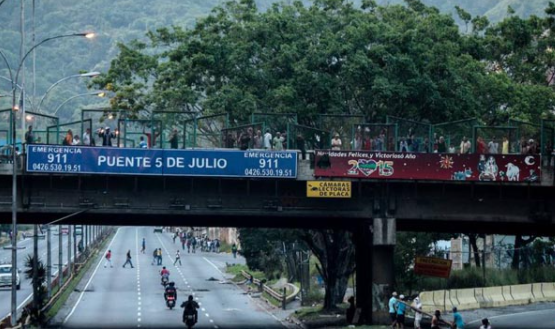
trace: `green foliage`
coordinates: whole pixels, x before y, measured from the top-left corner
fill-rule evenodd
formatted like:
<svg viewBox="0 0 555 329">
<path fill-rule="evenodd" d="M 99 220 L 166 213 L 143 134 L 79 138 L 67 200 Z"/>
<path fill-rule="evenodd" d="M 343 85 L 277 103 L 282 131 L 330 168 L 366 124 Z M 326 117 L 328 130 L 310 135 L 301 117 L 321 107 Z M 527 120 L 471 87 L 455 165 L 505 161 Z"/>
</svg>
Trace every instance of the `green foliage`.
<svg viewBox="0 0 555 329">
<path fill-rule="evenodd" d="M 241 228 L 238 231 L 241 242 L 241 253 L 245 258 L 249 269 L 263 272 L 268 280 L 278 279 L 283 276 L 287 275 L 287 270 L 283 248 L 284 243 L 288 244 L 296 241 L 298 232 L 294 230 L 260 229 Z"/>
<path fill-rule="evenodd" d="M 441 257 L 441 253 L 434 250 L 434 244 L 440 240 L 448 240 L 454 236 L 449 234 L 410 232 L 397 232 L 397 243 L 395 249 L 394 263 L 395 265 L 395 275 L 397 290 L 407 291 L 409 295 L 414 291 L 421 290 L 423 277 L 414 274 L 414 261 L 417 256 L 428 256 L 432 255 L 437 257 Z"/>
</svg>

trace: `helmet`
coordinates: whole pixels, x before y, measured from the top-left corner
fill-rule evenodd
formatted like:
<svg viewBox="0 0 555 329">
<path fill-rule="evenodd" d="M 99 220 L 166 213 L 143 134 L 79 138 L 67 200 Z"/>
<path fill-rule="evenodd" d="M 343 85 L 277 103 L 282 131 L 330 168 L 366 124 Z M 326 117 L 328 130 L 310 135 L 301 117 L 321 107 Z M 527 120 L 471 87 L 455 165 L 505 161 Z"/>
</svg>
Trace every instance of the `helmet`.
<svg viewBox="0 0 555 329">
<path fill-rule="evenodd" d="M 193 296 L 191 295 L 189 295 L 188 299 L 189 301 L 193 301 Z"/>
<path fill-rule="evenodd" d="M 170 282 L 168 283 L 170 287 L 174 287 L 175 283 L 174 282 Z"/>
</svg>

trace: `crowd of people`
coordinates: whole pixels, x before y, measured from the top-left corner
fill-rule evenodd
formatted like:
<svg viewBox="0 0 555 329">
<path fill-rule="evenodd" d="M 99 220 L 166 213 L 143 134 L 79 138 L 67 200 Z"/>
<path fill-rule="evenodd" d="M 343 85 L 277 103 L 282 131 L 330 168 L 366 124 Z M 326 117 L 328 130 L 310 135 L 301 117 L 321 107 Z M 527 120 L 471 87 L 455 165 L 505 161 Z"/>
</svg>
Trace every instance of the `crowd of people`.
<svg viewBox="0 0 555 329">
<path fill-rule="evenodd" d="M 423 305 L 418 295 L 414 298 L 410 304 L 408 299 L 403 294 L 399 295 L 395 292 L 393 292 L 388 302 L 388 307 L 392 328 L 405 328 L 405 316 L 410 309 L 414 312 L 414 323 L 411 327 L 418 329 L 423 328 L 423 316 L 425 315 L 429 317 L 431 322 L 431 329 L 439 329 L 443 326 L 447 326 L 454 329 L 465 329 L 465 323 L 462 316 L 458 311 L 457 307 L 453 307 L 451 313 L 452 321 L 443 318 L 440 310 L 435 310 L 433 314 L 429 314 L 423 311 Z M 492 329 L 488 319 L 484 317 L 480 329 Z"/>
<path fill-rule="evenodd" d="M 448 153 L 469 154 L 473 152 L 480 154 L 523 154 L 532 155 L 539 154 L 542 149 L 537 140 L 531 138 L 521 137 L 520 141 L 514 141 L 505 136 L 500 137 L 492 136 L 488 139 L 477 135 L 474 146 L 470 138 L 463 136 L 459 143 L 448 139 L 441 135 L 434 134 L 431 140 L 427 137 L 418 137 L 411 128 L 405 136 L 397 138 L 396 145 L 387 128 L 377 128 L 374 133 L 368 126 L 363 128 L 359 125 L 355 132 L 353 140 L 346 145 L 342 140 L 339 133 L 334 133 L 329 144 L 327 144 L 319 134 L 315 134 L 307 140 L 301 132 L 297 133 L 294 139 L 294 145 L 301 155 L 301 159 L 306 159 L 307 149 L 325 149 L 326 145 L 335 151 L 346 149 L 361 151 L 392 151 L 420 153 Z M 229 148 L 282 151 L 288 148 L 287 133 L 278 131 L 274 132 L 267 128 L 264 134 L 253 126 L 235 131 L 228 130 L 224 133 L 222 142 L 225 148 Z M 96 129 L 94 135 L 88 127 L 81 136 L 68 129 L 62 141 L 62 145 L 114 146 L 114 141 L 119 135 L 119 130 L 112 131 L 110 127 Z M 144 127 L 138 142 L 138 148 L 150 148 L 156 145 L 161 133 L 155 126 L 149 129 Z M 174 128 L 168 136 L 168 142 L 172 150 L 179 147 L 180 132 Z M 31 125 L 25 135 L 25 143 L 30 144 L 41 143 L 40 138 L 36 136 Z M 542 152 L 550 157 L 554 152 L 552 143 L 547 142 Z"/>
</svg>

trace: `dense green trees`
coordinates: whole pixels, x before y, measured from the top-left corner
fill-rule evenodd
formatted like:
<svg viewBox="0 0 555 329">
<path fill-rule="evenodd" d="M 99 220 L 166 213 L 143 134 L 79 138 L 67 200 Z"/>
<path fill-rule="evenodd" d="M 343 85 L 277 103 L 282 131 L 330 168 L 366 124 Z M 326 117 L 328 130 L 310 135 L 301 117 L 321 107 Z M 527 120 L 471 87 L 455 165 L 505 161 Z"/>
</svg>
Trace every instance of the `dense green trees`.
<svg viewBox="0 0 555 329">
<path fill-rule="evenodd" d="M 211 15 L 199 21 L 193 28 L 169 27 L 149 32 L 149 41 L 119 44 L 120 54 L 113 60 L 109 72 L 94 80 L 95 87 L 112 89 L 115 94 L 110 103 L 114 109 L 128 109 L 140 114 L 159 110 L 194 111 L 205 114 L 227 111 L 240 123 L 245 121 L 251 112 L 296 112 L 303 124 L 311 125 L 315 114 L 362 114 L 377 122 L 382 122 L 387 114 L 417 120 L 439 122 L 478 117 L 491 124 L 504 123 L 509 117 L 525 119 L 549 115 L 553 108 L 554 94 L 547 77 L 552 69 L 552 10 L 550 6 L 546 18 L 532 17 L 523 19 L 511 14 L 499 24 L 490 25 L 488 20 L 459 8 L 458 15 L 469 26 L 468 33 L 462 33 L 453 18 L 416 0 L 406 0 L 406 6 L 394 5 L 383 7 L 371 0 L 363 1 L 361 8 L 340 0 L 320 0 L 308 7 L 299 2 L 274 6 L 261 14 L 252 0 L 227 3 L 214 9 Z M 302 237 L 320 261 L 326 284 L 326 309 L 341 301 L 348 277 L 354 269 L 353 248 L 349 233 L 336 231 L 309 231 Z M 416 252 L 423 252 L 435 237 L 423 235 L 400 245 L 398 254 L 405 272 Z"/>
</svg>

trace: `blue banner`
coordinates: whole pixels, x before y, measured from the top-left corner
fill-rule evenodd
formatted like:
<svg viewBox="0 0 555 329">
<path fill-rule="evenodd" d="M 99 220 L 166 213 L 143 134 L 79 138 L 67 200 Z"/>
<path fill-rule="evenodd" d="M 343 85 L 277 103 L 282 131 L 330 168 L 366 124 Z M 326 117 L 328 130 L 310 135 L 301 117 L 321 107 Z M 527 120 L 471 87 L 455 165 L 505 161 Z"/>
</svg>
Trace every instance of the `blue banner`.
<svg viewBox="0 0 555 329">
<path fill-rule="evenodd" d="M 296 178 L 297 174 L 297 155 L 295 151 L 274 151 L 252 150 L 247 151 L 231 150 L 175 150 L 90 147 L 39 145 L 29 145 L 27 149 L 27 171 L 38 173 L 65 173 L 139 175 L 196 176 L 243 177 Z"/>
</svg>

